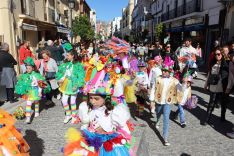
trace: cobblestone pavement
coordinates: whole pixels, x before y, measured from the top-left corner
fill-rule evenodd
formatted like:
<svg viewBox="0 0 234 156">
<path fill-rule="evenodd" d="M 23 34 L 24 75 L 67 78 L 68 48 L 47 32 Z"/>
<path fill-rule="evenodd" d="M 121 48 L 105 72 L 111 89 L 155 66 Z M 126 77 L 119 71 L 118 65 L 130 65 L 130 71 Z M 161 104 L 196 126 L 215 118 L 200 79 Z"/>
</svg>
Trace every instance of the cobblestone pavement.
<svg viewBox="0 0 234 156">
<path fill-rule="evenodd" d="M 179 125 L 177 121 L 170 120 L 170 126 L 169 139 L 171 146 L 167 147 L 163 146 L 161 139 L 162 127 L 162 123 L 158 131 L 154 124 L 155 118 L 146 110 L 143 117 L 139 118 L 133 116 L 133 122 L 138 123 L 145 123 L 148 127 L 135 127 L 137 128 L 135 136 L 139 136 L 140 133 L 144 133 L 145 138 L 149 153 L 152 156 L 166 156 L 173 155 L 177 156 L 181 155 L 188 156 L 186 155 L 199 156 L 227 156 L 234 155 L 234 141 L 226 137 L 225 133 L 231 130 L 234 119 L 233 112 L 234 98 L 232 98 L 232 102 L 229 103 L 229 107 L 226 115 L 228 122 L 224 123 L 220 123 L 219 119 L 220 113 L 220 109 L 215 109 L 214 114 L 212 117 L 211 125 L 203 126 L 200 123 L 205 117 L 206 108 L 209 98 L 206 92 L 202 89 L 204 84 L 204 75 L 199 75 L 198 79 L 194 80 L 193 94 L 196 94 L 199 98 L 199 103 L 198 107 L 190 111 L 185 111 L 187 127 L 183 129 Z M 46 110 L 42 109 L 40 117 L 33 120 L 32 124 L 28 125 L 23 123 L 25 121 L 18 121 L 16 126 L 20 128 L 26 139 L 31 147 L 31 156 L 58 156 L 62 155 L 61 150 L 65 143 L 64 138 L 64 134 L 67 129 L 73 125 L 69 124 L 65 125 L 63 124 L 64 112 L 60 101 L 55 100 L 56 105 Z M 173 111 L 177 108 L 173 105 L 172 110 Z M 79 125 L 73 126 L 79 128 Z"/>
</svg>

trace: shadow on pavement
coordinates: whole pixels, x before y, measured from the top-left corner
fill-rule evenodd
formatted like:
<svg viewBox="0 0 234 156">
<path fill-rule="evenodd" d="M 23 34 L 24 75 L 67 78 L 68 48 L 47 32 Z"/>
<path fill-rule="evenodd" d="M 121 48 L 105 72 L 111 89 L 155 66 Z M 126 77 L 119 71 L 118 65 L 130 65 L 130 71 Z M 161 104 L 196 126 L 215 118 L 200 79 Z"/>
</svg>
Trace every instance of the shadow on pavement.
<svg viewBox="0 0 234 156">
<path fill-rule="evenodd" d="M 44 145 L 44 141 L 40 138 L 38 138 L 37 133 L 33 130 L 26 130 L 25 133 L 24 139 L 25 139 L 30 147 L 30 151 L 29 151 L 31 156 L 42 156 L 44 152 L 45 147 Z"/>
<path fill-rule="evenodd" d="M 215 130 L 223 135 L 227 136 L 226 135 L 226 133 L 231 130 L 233 126 L 232 122 L 229 121 L 221 122 L 220 117 L 213 114 L 212 113 L 209 124 L 206 126 L 210 126 L 209 125 Z M 203 109 L 199 106 L 198 105 L 195 109 L 189 110 L 191 109 L 186 109 L 185 107 L 185 109 L 196 117 L 200 120 L 200 124 L 203 125 L 204 122 L 206 117 L 206 110 Z"/>
<path fill-rule="evenodd" d="M 137 108 L 136 104 L 130 104 L 128 105 L 130 110 L 130 111 L 133 118 L 137 118 L 136 117 L 141 119 L 145 121 L 148 125 L 155 133 L 163 144 L 164 142 L 164 140 L 160 133 L 157 129 L 156 126 L 156 122 L 151 120 L 151 118 L 154 118 L 151 113 L 145 110 L 144 110 L 143 114 L 139 116 L 137 113 Z M 149 109 L 149 105 L 146 104 L 144 105 L 146 109 Z"/>
</svg>

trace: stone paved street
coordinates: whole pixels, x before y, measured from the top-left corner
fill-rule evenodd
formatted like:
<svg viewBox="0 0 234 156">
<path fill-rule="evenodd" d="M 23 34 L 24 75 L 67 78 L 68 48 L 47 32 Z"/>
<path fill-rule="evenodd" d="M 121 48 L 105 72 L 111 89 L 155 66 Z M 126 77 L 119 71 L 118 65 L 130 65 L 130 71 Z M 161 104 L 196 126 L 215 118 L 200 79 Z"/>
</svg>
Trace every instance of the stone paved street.
<svg viewBox="0 0 234 156">
<path fill-rule="evenodd" d="M 233 120 L 234 122 L 233 110 L 234 98 L 230 98 L 233 100 L 229 104 L 229 108 L 227 111 L 227 123 L 219 123 L 220 109 L 216 109 L 212 118 L 211 125 L 203 126 L 199 122 L 204 119 L 206 107 L 208 100 L 208 95 L 203 91 L 204 80 L 204 76 L 200 74 L 198 79 L 194 80 L 193 94 L 199 95 L 199 104 L 196 109 L 189 111 L 185 111 L 187 126 L 184 130 L 179 126 L 178 122 L 170 120 L 170 130 L 169 139 L 171 146 L 167 147 L 163 146 L 161 140 L 162 124 L 160 125 L 159 132 L 155 127 L 154 123 L 155 119 L 148 112 L 148 110 L 145 111 L 144 115 L 141 119 L 134 117 L 133 122 L 138 123 L 145 123 L 148 127 L 136 127 L 137 131 L 133 134 L 139 138 L 139 135 L 147 136 L 142 139 L 144 144 L 148 147 L 149 155 L 154 156 L 164 156 L 173 155 L 177 156 L 181 155 L 204 156 L 229 156 L 234 155 L 234 141 L 226 137 L 225 133 L 231 130 Z M 56 106 L 42 110 L 39 118 L 34 119 L 31 125 L 24 124 L 24 121 L 18 121 L 16 126 L 21 129 L 31 148 L 31 155 L 34 156 L 62 156 L 61 149 L 65 143 L 64 138 L 64 134 L 68 127 L 73 126 L 72 124 L 64 125 L 63 123 L 64 113 L 60 101 L 55 100 Z M 173 105 L 172 110 L 177 109 Z M 79 128 L 79 124 L 74 126 L 75 127 Z M 141 143 L 138 139 L 138 143 Z"/>
</svg>

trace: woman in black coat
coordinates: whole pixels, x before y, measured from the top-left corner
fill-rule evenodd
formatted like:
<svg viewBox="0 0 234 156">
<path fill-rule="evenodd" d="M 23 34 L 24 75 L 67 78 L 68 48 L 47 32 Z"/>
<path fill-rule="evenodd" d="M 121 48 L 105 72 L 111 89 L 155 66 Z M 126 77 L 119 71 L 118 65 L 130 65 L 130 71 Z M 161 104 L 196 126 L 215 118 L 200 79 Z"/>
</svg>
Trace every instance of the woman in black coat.
<svg viewBox="0 0 234 156">
<path fill-rule="evenodd" d="M 210 70 L 209 68 L 207 79 L 204 88 L 210 92 L 210 100 L 207 109 L 207 113 L 206 118 L 204 124 L 205 125 L 210 121 L 211 115 L 216 105 L 219 103 L 221 104 L 221 121 L 225 121 L 225 116 L 227 105 L 228 96 L 225 92 L 225 91 L 227 87 L 228 81 L 229 67 L 227 63 L 221 53 L 221 49 L 217 49 L 214 53 L 214 58 L 211 62 Z"/>
<path fill-rule="evenodd" d="M 14 98 L 14 89 L 16 82 L 16 73 L 14 69 L 14 65 L 17 65 L 17 63 L 15 59 L 13 57 L 9 52 L 9 45 L 7 43 L 3 43 L 1 47 L 0 54 L 0 68 L 2 68 L 0 83 L 0 85 L 5 87 L 6 89 L 7 97 L 7 101 L 10 101 L 10 103 L 13 103 L 17 101 Z"/>
</svg>

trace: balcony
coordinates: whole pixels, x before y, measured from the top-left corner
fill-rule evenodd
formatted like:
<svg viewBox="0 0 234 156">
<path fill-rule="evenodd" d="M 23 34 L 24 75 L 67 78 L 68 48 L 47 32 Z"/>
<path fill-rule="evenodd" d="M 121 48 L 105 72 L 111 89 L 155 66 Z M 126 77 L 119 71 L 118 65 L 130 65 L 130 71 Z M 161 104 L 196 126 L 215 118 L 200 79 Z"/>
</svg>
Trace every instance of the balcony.
<svg viewBox="0 0 234 156">
<path fill-rule="evenodd" d="M 168 12 L 161 15 L 161 20 L 162 22 L 165 21 L 185 15 L 195 12 L 200 12 L 201 10 L 201 0 L 193 0 L 189 2 L 184 5 L 182 5 Z"/>
</svg>

